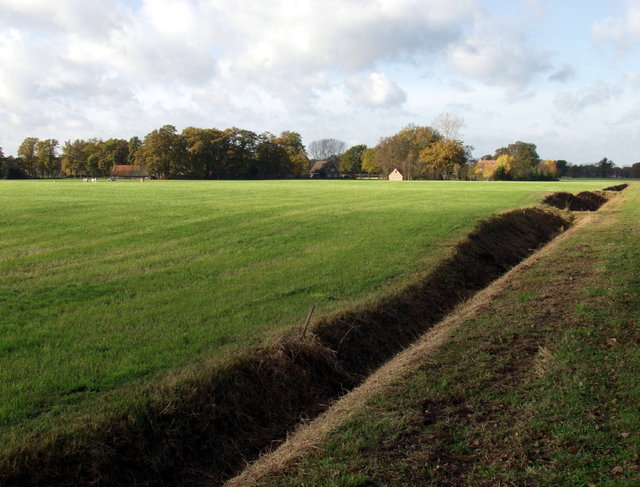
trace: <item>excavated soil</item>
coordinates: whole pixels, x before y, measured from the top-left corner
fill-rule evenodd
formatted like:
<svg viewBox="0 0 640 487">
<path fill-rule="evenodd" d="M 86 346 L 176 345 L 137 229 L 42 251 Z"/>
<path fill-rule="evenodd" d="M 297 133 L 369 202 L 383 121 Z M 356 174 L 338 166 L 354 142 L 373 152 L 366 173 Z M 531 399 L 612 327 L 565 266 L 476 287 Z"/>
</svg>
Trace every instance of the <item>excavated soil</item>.
<svg viewBox="0 0 640 487">
<path fill-rule="evenodd" d="M 243 468 L 246 463 L 283 438 L 301 419 L 314 417 L 332 401 L 357 385 L 371 372 L 408 345 L 439 321 L 458 304 L 486 286 L 571 225 L 571 221 L 557 211 L 528 208 L 504 213 L 482 223 L 430 274 L 393 295 L 374 303 L 326 317 L 311 326 L 307 335 L 292 333 L 218 363 L 201 367 L 179 380 L 152 388 L 145 392 L 147 400 L 126 413 L 99 424 L 92 424 L 73 436 L 62 435 L 43 441 L 35 439 L 0 460 L 0 485 L 203 485 L 218 485 Z"/>
<path fill-rule="evenodd" d="M 547 195 L 542 201 L 542 203 L 560 209 L 574 211 L 595 211 L 607 201 L 607 198 L 605 194 L 599 191 L 593 192 L 585 191 L 579 193 L 576 195 L 566 192 L 558 192 Z"/>
<path fill-rule="evenodd" d="M 613 191 L 617 192 L 622 191 L 628 187 L 628 184 L 624 183 L 623 184 L 611 186 L 603 189 L 605 191 Z"/>
</svg>

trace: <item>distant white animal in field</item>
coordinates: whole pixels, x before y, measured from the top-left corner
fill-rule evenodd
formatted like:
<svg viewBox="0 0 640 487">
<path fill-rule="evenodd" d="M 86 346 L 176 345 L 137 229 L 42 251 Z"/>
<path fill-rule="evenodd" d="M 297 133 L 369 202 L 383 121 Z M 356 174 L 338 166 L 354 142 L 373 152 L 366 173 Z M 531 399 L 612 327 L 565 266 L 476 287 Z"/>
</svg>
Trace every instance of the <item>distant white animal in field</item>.
<svg viewBox="0 0 640 487">
<path fill-rule="evenodd" d="M 97 182 L 97 178 L 92 178 L 92 182 L 94 183 Z"/>
<path fill-rule="evenodd" d="M 88 178 L 83 178 L 82 182 L 83 181 L 84 182 L 88 182 Z"/>
</svg>

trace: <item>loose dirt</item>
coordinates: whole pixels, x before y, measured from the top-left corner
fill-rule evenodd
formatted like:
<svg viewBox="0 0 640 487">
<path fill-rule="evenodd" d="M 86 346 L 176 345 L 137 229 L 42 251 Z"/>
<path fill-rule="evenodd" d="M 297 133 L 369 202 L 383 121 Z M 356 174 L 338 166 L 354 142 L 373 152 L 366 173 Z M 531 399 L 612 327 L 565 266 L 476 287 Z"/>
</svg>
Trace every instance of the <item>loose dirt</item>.
<svg viewBox="0 0 640 487">
<path fill-rule="evenodd" d="M 601 192 L 593 192 L 585 191 L 576 195 L 566 192 L 558 192 L 547 195 L 542 201 L 542 203 L 560 209 L 574 211 L 595 211 L 608 200 L 605 194 Z"/>
<path fill-rule="evenodd" d="M 622 191 L 628 187 L 628 184 L 624 183 L 623 184 L 607 187 L 602 190 L 607 191 L 613 191 L 617 192 Z"/>
</svg>

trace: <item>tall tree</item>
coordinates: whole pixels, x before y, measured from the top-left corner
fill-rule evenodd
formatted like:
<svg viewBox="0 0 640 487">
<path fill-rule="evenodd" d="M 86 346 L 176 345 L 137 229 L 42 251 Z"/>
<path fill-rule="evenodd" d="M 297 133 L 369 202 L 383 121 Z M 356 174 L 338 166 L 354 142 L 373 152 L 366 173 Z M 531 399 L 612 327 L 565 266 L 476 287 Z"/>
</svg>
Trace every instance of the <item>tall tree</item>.
<svg viewBox="0 0 640 487">
<path fill-rule="evenodd" d="M 427 126 L 418 126 L 411 123 L 393 136 L 382 138 L 376 148 L 376 154 L 377 164 L 385 174 L 389 174 L 395 167 L 401 172 L 406 179 L 413 179 L 419 175 L 419 161 L 420 153 L 435 142 L 443 138 L 434 128 Z"/>
<path fill-rule="evenodd" d="M 497 161 L 502 156 L 507 155 L 512 157 L 508 161 L 502 164 L 498 164 L 498 168 L 503 167 L 509 178 L 522 180 L 531 178 L 541 160 L 537 152 L 537 148 L 535 144 L 518 141 L 507 146 L 497 149 L 494 156 Z"/>
<path fill-rule="evenodd" d="M 495 170 L 493 174 L 493 179 L 498 180 L 508 180 L 513 179 L 513 175 L 520 170 L 516 170 L 516 160 L 514 156 L 510 154 L 505 152 L 500 155 L 496 158 L 496 165 Z"/>
<path fill-rule="evenodd" d="M 165 125 L 159 129 L 153 131 L 146 136 L 141 147 L 137 150 L 135 159 L 136 164 L 146 168 L 149 173 L 155 174 L 161 177 L 172 178 L 177 178 L 188 177 L 185 165 L 186 155 L 186 149 L 183 138 L 176 132 L 176 128 L 172 125 Z"/>
<path fill-rule="evenodd" d="M 4 179 L 8 178 L 9 169 L 2 147 L 0 147 L 0 178 Z"/>
<path fill-rule="evenodd" d="M 614 171 L 613 171 L 615 166 L 614 162 L 610 160 L 606 157 L 602 158 L 596 165 L 599 173 L 598 176 L 604 178 L 611 177 Z"/>
<path fill-rule="evenodd" d="M 363 144 L 353 146 L 350 148 L 340 156 L 340 172 L 347 174 L 356 174 L 362 172 L 362 157 L 367 146 Z"/>
<path fill-rule="evenodd" d="M 450 139 L 442 139 L 436 141 L 424 149 L 420 154 L 420 160 L 424 165 L 423 173 L 431 179 L 446 179 L 458 178 L 460 167 L 466 163 L 466 153 L 464 145 L 462 141 Z"/>
<path fill-rule="evenodd" d="M 102 157 L 102 140 L 95 138 L 93 138 L 86 141 L 83 146 L 83 150 L 86 163 L 85 162 L 86 171 L 93 177 L 100 175 L 100 169 Z"/>
<path fill-rule="evenodd" d="M 62 148 L 62 165 L 63 171 L 76 177 L 82 174 L 84 174 L 87 169 L 87 158 L 86 141 L 77 139 L 72 142 L 70 140 L 65 142 Z"/>
<path fill-rule="evenodd" d="M 567 175 L 568 171 L 568 162 L 565 160 L 556 160 L 557 173 L 557 177 L 562 177 Z"/>
<path fill-rule="evenodd" d="M 256 148 L 256 165 L 252 172 L 251 177 L 259 179 L 279 179 L 286 178 L 291 172 L 291 162 L 286 149 L 282 145 L 278 144 L 276 137 L 272 134 L 267 132 L 258 136 L 258 142 Z"/>
<path fill-rule="evenodd" d="M 538 173 L 541 177 L 541 179 L 555 179 L 558 175 L 558 170 L 557 161 L 553 160 L 543 160 L 538 164 L 537 169 Z"/>
<path fill-rule="evenodd" d="M 283 147 L 287 151 L 291 166 L 291 172 L 294 177 L 303 177 L 309 172 L 310 166 L 309 159 L 299 133 L 290 131 L 283 131 L 275 140 L 275 142 Z"/>
<path fill-rule="evenodd" d="M 137 151 L 140 147 L 142 145 L 142 141 L 136 136 L 134 136 L 129 139 L 128 144 L 128 148 L 127 165 L 135 165 L 135 156 Z"/>
<path fill-rule="evenodd" d="M 397 135 L 381 138 L 375 149 L 376 160 L 376 164 L 386 176 L 396 168 L 402 172 L 403 176 L 407 179 L 412 179 L 416 171 L 415 162 L 412 156 L 411 145 L 409 139 Z"/>
<path fill-rule="evenodd" d="M 362 158 L 361 167 L 363 171 L 369 174 L 379 173 L 381 170 L 380 166 L 377 163 L 376 152 L 376 148 L 368 148 L 362 153 Z"/>
<path fill-rule="evenodd" d="M 216 129 L 202 129 L 193 127 L 189 127 L 184 129 L 181 135 L 184 141 L 187 154 L 187 170 L 191 177 L 202 179 L 218 179 L 226 177 L 222 171 L 221 160 L 223 156 L 223 132 Z"/>
<path fill-rule="evenodd" d="M 36 176 L 36 171 L 37 153 L 36 146 L 39 140 L 37 137 L 26 137 L 19 147 L 17 153 L 21 160 L 21 165 L 24 171 L 30 176 Z"/>
<path fill-rule="evenodd" d="M 105 176 L 109 175 L 115 165 L 126 165 L 128 161 L 129 146 L 127 140 L 110 138 L 102 143 L 101 152 L 101 156 L 99 164 L 100 173 Z"/>
<path fill-rule="evenodd" d="M 58 142 L 56 139 L 47 139 L 36 142 L 36 150 L 37 158 L 36 165 L 43 177 L 46 173 L 50 178 L 57 172 L 58 166 L 57 152 Z"/>
<path fill-rule="evenodd" d="M 328 159 L 334 156 L 338 157 L 343 154 L 347 147 L 346 143 L 341 140 L 330 138 L 313 141 L 310 143 L 308 148 L 312 158 L 318 160 Z"/>
<path fill-rule="evenodd" d="M 460 130 L 464 124 L 464 120 L 462 117 L 446 112 L 442 112 L 433 123 L 434 126 L 443 137 L 444 139 L 451 140 L 458 139 Z"/>
<path fill-rule="evenodd" d="M 224 130 L 222 140 L 224 149 L 221 161 L 222 168 L 225 178 L 234 179 L 245 179 L 251 176 L 255 171 L 255 167 L 257 142 L 257 135 L 251 131 L 233 127 L 228 129 Z"/>
</svg>

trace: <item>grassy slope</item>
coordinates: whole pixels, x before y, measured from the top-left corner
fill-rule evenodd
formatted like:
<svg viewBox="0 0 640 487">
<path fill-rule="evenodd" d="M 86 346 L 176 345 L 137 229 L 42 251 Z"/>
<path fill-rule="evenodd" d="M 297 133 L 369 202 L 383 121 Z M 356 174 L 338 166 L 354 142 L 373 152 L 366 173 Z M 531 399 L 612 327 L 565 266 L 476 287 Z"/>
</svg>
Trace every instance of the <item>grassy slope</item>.
<svg viewBox="0 0 640 487">
<path fill-rule="evenodd" d="M 63 410 L 114 388 L 232 346 L 303 318 L 309 305 L 316 304 L 322 313 L 379 291 L 382 286 L 401 279 L 419 267 L 429 267 L 446 253 L 447 246 L 469 229 L 476 220 L 501 210 L 532 203 L 548 190 L 577 190 L 601 187 L 603 182 L 581 181 L 557 184 L 541 183 L 411 183 L 394 185 L 384 182 L 170 182 L 98 184 L 9 181 L 0 183 L 1 226 L 3 236 L 0 246 L 0 433 L 43 413 Z"/>
<path fill-rule="evenodd" d="M 261 485 L 293 486 L 482 485 L 575 485 L 628 486 L 640 483 L 640 416 L 640 350 L 640 254 L 637 247 L 640 240 L 640 188 L 637 183 L 596 214 L 593 224 L 582 228 L 556 250 L 516 277 L 499 297 L 458 329 L 451 341 L 415 374 L 373 399 L 353 419 L 333 433 L 317 451 L 287 473 L 264 481 Z"/>
</svg>

